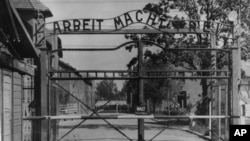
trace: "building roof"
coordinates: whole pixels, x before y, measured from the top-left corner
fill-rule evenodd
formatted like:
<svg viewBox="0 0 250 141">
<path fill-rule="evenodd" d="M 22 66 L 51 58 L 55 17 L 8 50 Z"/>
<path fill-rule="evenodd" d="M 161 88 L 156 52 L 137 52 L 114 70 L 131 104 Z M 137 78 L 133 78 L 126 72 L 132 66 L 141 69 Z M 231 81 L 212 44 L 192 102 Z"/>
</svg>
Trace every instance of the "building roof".
<svg viewBox="0 0 250 141">
<path fill-rule="evenodd" d="M 31 10 L 40 11 L 44 13 L 45 15 L 45 17 L 51 17 L 52 15 L 52 14 L 48 7 L 43 4 L 43 3 L 38 0 L 12 0 L 16 9 L 23 10 Z"/>
<path fill-rule="evenodd" d="M 59 65 L 62 69 L 67 70 L 73 71 L 77 71 L 77 69 L 70 65 L 70 64 L 63 61 L 59 59 Z M 92 86 L 92 82 L 89 80 L 83 79 L 83 81 Z M 79 77 L 83 77 L 84 75 L 85 74 L 81 74 L 78 72 L 73 72 Z"/>
<path fill-rule="evenodd" d="M 36 49 L 34 44 L 31 38 L 27 28 L 24 24 L 21 18 L 14 5 L 13 0 L 8 1 L 6 0 L 6 4 L 5 2 L 3 6 L 4 6 L 10 9 L 6 11 L 11 11 L 11 15 L 9 15 L 12 19 L 12 14 L 13 14 L 13 17 L 14 21 L 12 20 L 11 19 L 9 23 L 11 27 L 11 23 L 12 24 L 12 28 L 17 28 L 17 41 L 19 42 L 13 42 L 11 43 L 15 46 L 19 46 L 21 47 L 16 47 L 15 50 L 21 57 L 26 58 L 33 58 L 33 57 L 37 58 L 39 53 L 37 49 Z"/>
<path fill-rule="evenodd" d="M 103 106 L 104 104 L 108 105 L 127 105 L 127 101 L 121 101 L 113 100 L 109 102 L 108 101 L 97 101 L 98 102 L 94 105 L 97 106 Z M 106 104 L 107 102 L 109 103 L 107 104 Z"/>
<path fill-rule="evenodd" d="M 64 69 L 67 70 L 76 71 L 76 68 L 75 68 L 68 63 L 65 62 L 61 60 L 59 60 L 59 66 Z M 77 74 L 77 75 L 81 76 L 78 74 Z"/>
</svg>

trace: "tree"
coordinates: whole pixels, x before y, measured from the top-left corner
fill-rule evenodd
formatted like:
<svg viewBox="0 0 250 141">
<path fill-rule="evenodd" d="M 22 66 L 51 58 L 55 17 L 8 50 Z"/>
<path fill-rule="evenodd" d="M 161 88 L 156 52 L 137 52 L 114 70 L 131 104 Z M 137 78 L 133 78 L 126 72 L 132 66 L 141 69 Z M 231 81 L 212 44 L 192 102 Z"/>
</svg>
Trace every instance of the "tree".
<svg viewBox="0 0 250 141">
<path fill-rule="evenodd" d="M 152 103 L 152 110 L 154 114 L 155 112 L 156 106 L 162 103 L 162 100 L 166 99 L 169 100 L 168 94 L 172 96 L 170 97 L 173 97 L 179 94 L 181 89 L 180 85 L 179 84 L 180 81 L 176 81 L 169 79 L 150 79 L 152 80 L 146 79 L 148 80 L 144 80 L 144 92 L 145 98 L 146 100 L 150 100 Z M 164 58 L 165 54 L 164 52 L 160 51 L 155 52 L 155 53 L 149 50 L 146 50 L 144 54 L 144 62 L 143 69 L 148 71 L 153 70 L 151 71 L 159 70 L 157 71 L 165 70 L 169 70 L 173 69 L 173 68 L 172 64 L 168 64 L 170 63 Z"/>
<path fill-rule="evenodd" d="M 104 81 L 99 81 L 101 82 L 97 83 L 96 91 L 95 93 L 97 97 L 97 100 L 110 100 L 110 98 L 114 98 L 118 93 L 118 89 L 117 88 L 116 83 L 113 82 L 113 80 L 102 80 Z"/>
<path fill-rule="evenodd" d="M 120 92 L 119 90 L 118 93 L 116 97 L 116 100 L 122 101 L 120 100 L 126 100 L 126 98 L 127 96 L 125 91 L 124 90 L 123 88 Z"/>
<path fill-rule="evenodd" d="M 178 82 L 180 81 L 175 81 L 168 79 L 148 79 L 144 80 L 144 87 L 143 91 L 144 97 L 144 101 L 148 100 L 152 103 L 152 107 L 148 107 L 151 108 L 153 113 L 155 113 L 156 106 L 162 104 L 162 100 L 167 99 L 167 93 L 169 93 L 173 97 L 179 93 L 181 89 L 179 84 Z M 144 54 L 143 66 L 143 70 L 148 70 L 146 71 L 153 70 L 151 71 L 160 70 L 165 70 L 172 69 L 172 64 L 169 64 L 165 58 L 162 56 L 165 56 L 164 52 L 159 51 L 153 52 L 155 51 L 146 50 Z M 123 88 L 124 92 L 128 94 L 128 101 L 130 101 L 132 95 L 132 109 L 136 109 L 135 108 L 138 104 L 138 85 L 137 81 L 133 80 L 130 80 L 125 82 Z M 138 66 L 138 62 L 136 58 L 134 58 L 129 62 L 127 66 L 128 66 L 129 70 L 136 70 Z"/>
<path fill-rule="evenodd" d="M 249 12 L 248 3 L 242 0 L 174 0 L 161 0 L 160 2 L 155 4 L 151 3 L 147 4 L 143 9 L 143 10 L 152 12 L 160 17 L 164 20 L 179 20 L 171 24 L 173 28 L 185 27 L 185 22 L 180 20 L 185 18 L 176 16 L 171 16 L 170 11 L 172 9 L 178 9 L 186 14 L 186 15 L 186 19 L 191 20 L 201 20 L 202 16 L 206 18 L 202 20 L 214 22 L 219 22 L 223 23 L 232 24 L 232 23 L 228 18 L 228 13 L 233 11 L 237 11 L 240 15 L 241 23 L 237 25 L 239 29 L 243 29 L 241 33 L 237 33 L 237 38 L 241 38 L 241 42 L 237 44 L 239 44 L 242 49 L 242 54 L 241 58 L 245 60 L 249 59 L 249 43 L 248 39 L 250 38 L 249 31 L 250 22 L 249 19 Z M 207 34 L 180 34 L 176 36 L 172 34 L 165 34 L 161 35 L 151 34 L 144 34 L 140 36 L 136 34 L 133 34 L 124 36 L 128 39 L 133 40 L 138 40 L 139 36 L 143 40 L 149 40 L 157 43 L 167 48 L 173 48 L 171 47 L 180 48 L 196 48 L 206 48 L 211 46 L 211 36 Z M 212 62 L 211 60 L 212 56 L 210 51 L 197 51 L 169 52 L 165 52 L 163 49 L 160 54 L 156 54 L 167 62 L 176 66 L 180 66 L 186 69 L 191 70 L 204 70 L 211 69 Z M 208 89 L 211 85 L 210 80 L 206 79 L 201 79 L 202 91 L 202 102 L 198 105 L 198 109 L 197 113 L 203 115 L 208 114 L 208 104 L 210 100 L 208 97 Z M 224 28 L 221 32 L 216 39 L 216 44 L 222 43 L 221 48 L 228 48 L 232 43 L 232 39 L 227 37 L 233 37 L 229 34 L 232 32 L 232 28 Z M 222 52 L 218 52 L 216 56 L 217 58 L 217 68 L 221 69 L 228 66 L 228 62 L 229 58 L 227 54 Z M 204 76 L 209 76 L 211 72 L 205 72 L 201 73 L 197 73 L 197 75 Z M 131 60 L 128 66 L 130 67 L 137 62 Z M 131 52 L 131 48 L 135 48 L 138 46 L 134 45 L 135 46 L 128 46 L 127 49 Z"/>
</svg>

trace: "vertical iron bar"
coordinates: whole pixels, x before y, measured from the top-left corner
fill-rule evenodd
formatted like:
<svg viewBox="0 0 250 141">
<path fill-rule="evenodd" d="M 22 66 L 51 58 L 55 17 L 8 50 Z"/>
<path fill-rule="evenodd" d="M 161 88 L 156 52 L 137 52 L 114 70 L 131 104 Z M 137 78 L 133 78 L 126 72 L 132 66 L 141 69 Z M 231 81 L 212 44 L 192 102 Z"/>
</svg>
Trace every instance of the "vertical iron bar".
<svg viewBox="0 0 250 141">
<path fill-rule="evenodd" d="M 230 75 L 229 73 L 230 78 L 228 80 L 228 101 L 227 105 L 228 103 L 227 107 L 228 105 L 227 113 L 230 118 L 228 120 L 228 127 L 227 125 L 228 131 L 227 129 L 228 137 L 227 135 L 229 141 L 229 128 L 231 127 L 229 127 L 231 123 L 232 117 L 231 119 L 232 113 L 232 109 L 231 111 L 232 105 L 232 51 L 230 51 L 229 53 L 229 57 L 230 71 Z"/>
<path fill-rule="evenodd" d="M 143 87 L 142 71 L 143 63 L 143 47 L 142 42 L 139 38 L 138 45 L 138 66 L 139 78 L 138 82 L 139 80 L 139 104 L 141 107 L 144 103 Z M 138 119 L 138 141 L 144 141 L 144 119 Z"/>
<path fill-rule="evenodd" d="M 229 60 L 229 72 L 230 70 L 229 76 L 230 78 L 228 80 L 227 97 L 227 108 L 226 115 L 230 117 L 228 118 L 226 118 L 226 126 L 225 131 L 226 129 L 225 136 L 225 140 L 228 141 L 229 141 L 229 127 L 231 123 L 231 98 L 232 88 L 231 90 L 232 84 L 232 50 L 230 50 L 228 54 L 229 58 L 228 56 Z"/>
<path fill-rule="evenodd" d="M 213 86 L 212 84 L 212 86 L 213 88 L 211 92 L 211 114 L 214 115 L 218 115 L 218 103 L 220 103 L 218 99 L 218 85 L 220 85 L 220 82 L 218 83 L 217 79 L 212 79 Z M 210 119 L 211 123 L 211 139 L 214 141 L 218 141 L 219 139 L 219 130 L 220 130 L 218 122 L 220 121 L 217 119 Z M 212 58 L 211 63 L 212 64 L 211 69 L 213 70 L 217 70 L 217 52 L 218 51 L 215 50 L 211 51 Z M 211 34 L 210 36 L 211 44 L 211 48 L 214 49 L 216 48 L 216 35 Z M 216 72 L 212 72 L 212 76 L 217 76 Z"/>
<path fill-rule="evenodd" d="M 48 86 L 47 91 L 47 96 L 48 94 L 47 100 L 48 98 L 48 115 L 51 116 L 51 107 L 52 109 L 51 104 L 51 86 L 52 86 L 50 82 L 50 79 L 47 79 Z M 48 62 L 47 66 L 48 64 L 47 69 L 48 67 L 47 75 L 49 76 L 51 75 L 50 72 L 52 70 L 51 68 L 53 63 L 51 59 L 51 55 L 52 54 L 48 53 L 48 49 L 46 52 L 47 56 L 46 54 Z M 48 123 L 48 128 L 49 126 L 48 131 L 48 140 L 50 141 L 53 139 L 50 137 L 54 135 L 51 135 L 51 131 L 54 129 L 51 129 L 51 121 L 49 118 Z"/>
<path fill-rule="evenodd" d="M 218 100 L 218 105 L 219 103 L 218 108 L 218 113 L 220 117 L 221 115 L 221 99 L 222 101 L 221 97 L 221 93 L 222 95 L 221 90 L 222 90 L 221 85 L 217 86 L 219 87 L 218 90 L 219 88 L 218 97 L 219 97 Z M 218 121 L 219 122 L 218 124 L 219 130 L 218 128 L 219 141 L 221 137 L 221 126 L 222 128 L 221 123 L 221 118 L 219 118 Z"/>
</svg>

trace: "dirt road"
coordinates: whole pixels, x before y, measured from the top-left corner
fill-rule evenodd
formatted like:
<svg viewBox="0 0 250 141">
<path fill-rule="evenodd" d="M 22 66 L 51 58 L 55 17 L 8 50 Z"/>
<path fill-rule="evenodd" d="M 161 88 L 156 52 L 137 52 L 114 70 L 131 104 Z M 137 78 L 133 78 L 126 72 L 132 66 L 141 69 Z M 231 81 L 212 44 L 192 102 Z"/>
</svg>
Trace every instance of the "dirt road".
<svg viewBox="0 0 250 141">
<path fill-rule="evenodd" d="M 127 137 L 124 136 L 114 129 L 112 127 L 102 120 L 88 120 L 76 129 L 70 134 L 65 137 L 62 141 L 118 141 L 124 141 L 129 140 L 128 138 L 132 139 L 134 141 L 138 140 L 137 139 L 137 120 L 135 119 L 121 119 L 117 120 L 107 120 L 111 123 L 116 127 L 120 129 Z M 184 126 L 176 125 L 168 127 L 166 125 L 158 124 L 150 119 L 145 119 L 145 140 L 149 140 L 153 139 L 153 141 L 205 141 L 205 140 L 194 134 L 192 134 L 183 130 L 184 129 L 188 127 Z M 69 121 L 60 121 L 59 136 L 59 138 L 72 128 L 72 125 L 76 125 L 81 121 L 79 120 L 71 120 Z M 155 135 L 160 134 L 157 136 Z"/>
</svg>

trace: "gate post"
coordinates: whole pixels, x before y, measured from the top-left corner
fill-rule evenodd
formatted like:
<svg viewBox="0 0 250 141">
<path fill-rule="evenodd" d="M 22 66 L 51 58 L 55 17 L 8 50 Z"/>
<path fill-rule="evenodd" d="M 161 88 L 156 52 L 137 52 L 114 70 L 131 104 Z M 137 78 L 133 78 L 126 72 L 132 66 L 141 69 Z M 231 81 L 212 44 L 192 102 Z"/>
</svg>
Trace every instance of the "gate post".
<svg viewBox="0 0 250 141">
<path fill-rule="evenodd" d="M 233 117 L 232 121 L 231 119 L 231 124 L 236 125 L 236 124 L 240 124 L 239 119 L 240 114 L 240 110 L 239 99 L 240 101 L 239 94 L 239 83 L 241 79 L 241 61 L 240 63 L 241 57 L 240 52 L 240 48 L 235 48 L 237 49 L 232 49 L 232 98 L 231 96 L 232 104 L 232 110 L 231 115 L 237 117 Z"/>
<path fill-rule="evenodd" d="M 46 41 L 45 17 L 40 11 L 37 16 L 37 21 L 34 22 L 33 29 L 33 41 L 36 47 L 40 49 L 40 54 L 39 58 L 35 60 L 37 67 L 37 69 L 35 79 L 35 99 L 37 103 L 35 107 L 36 107 L 36 115 L 39 116 L 47 116 L 49 112 L 48 95 L 48 78 L 47 80 L 48 65 Z M 43 141 L 48 141 L 49 137 L 49 122 L 46 120 L 42 120 L 38 121 L 34 121 L 34 125 L 38 127 L 33 127 L 34 133 L 33 138 L 34 140 Z"/>
<path fill-rule="evenodd" d="M 139 80 L 139 105 L 143 105 L 144 103 L 143 85 L 142 73 L 143 63 L 143 47 L 142 42 L 139 38 L 138 45 L 138 64 Z M 138 141 L 144 141 L 144 119 L 138 119 Z"/>
<path fill-rule="evenodd" d="M 43 48 L 41 49 L 40 58 L 40 75 L 41 81 L 40 79 L 40 84 L 41 104 L 41 116 L 47 116 L 49 111 L 48 94 L 48 87 L 47 68 L 48 64 L 47 59 L 47 48 Z M 49 121 L 47 120 L 41 120 L 41 141 L 49 141 Z"/>
</svg>

